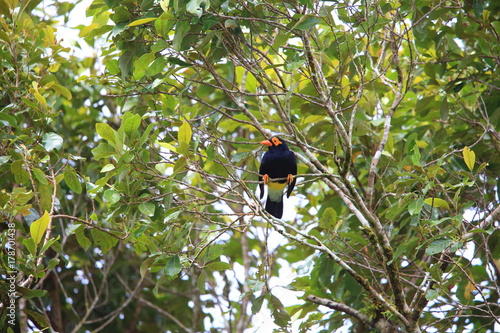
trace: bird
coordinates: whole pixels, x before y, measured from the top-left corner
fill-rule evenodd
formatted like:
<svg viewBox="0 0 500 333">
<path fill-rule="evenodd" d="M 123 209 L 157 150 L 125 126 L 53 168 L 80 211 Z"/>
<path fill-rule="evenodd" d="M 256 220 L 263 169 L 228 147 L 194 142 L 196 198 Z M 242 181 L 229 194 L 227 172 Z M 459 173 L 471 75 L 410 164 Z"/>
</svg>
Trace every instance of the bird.
<svg viewBox="0 0 500 333">
<path fill-rule="evenodd" d="M 268 185 L 268 194 L 266 202 L 265 209 L 268 213 L 281 220 L 283 213 L 283 191 L 286 185 L 289 185 L 286 192 L 288 199 L 295 185 L 296 181 L 294 177 L 297 173 L 297 165 L 295 153 L 289 149 L 285 141 L 277 136 L 272 136 L 269 140 L 265 140 L 259 143 L 268 146 L 268 150 L 264 155 L 262 159 L 259 171 L 259 177 L 260 199 L 262 199 L 264 194 L 264 185 Z M 275 181 L 272 179 L 281 179 Z"/>
</svg>

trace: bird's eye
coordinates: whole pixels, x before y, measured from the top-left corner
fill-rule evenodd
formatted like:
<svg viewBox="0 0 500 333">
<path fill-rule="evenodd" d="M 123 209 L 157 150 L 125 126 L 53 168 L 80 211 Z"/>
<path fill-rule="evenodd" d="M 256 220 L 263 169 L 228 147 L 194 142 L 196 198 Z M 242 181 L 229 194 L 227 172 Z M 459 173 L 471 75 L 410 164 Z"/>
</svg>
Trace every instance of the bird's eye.
<svg viewBox="0 0 500 333">
<path fill-rule="evenodd" d="M 275 146 L 277 146 L 282 143 L 278 138 L 274 137 L 273 136 L 272 141 Z"/>
</svg>

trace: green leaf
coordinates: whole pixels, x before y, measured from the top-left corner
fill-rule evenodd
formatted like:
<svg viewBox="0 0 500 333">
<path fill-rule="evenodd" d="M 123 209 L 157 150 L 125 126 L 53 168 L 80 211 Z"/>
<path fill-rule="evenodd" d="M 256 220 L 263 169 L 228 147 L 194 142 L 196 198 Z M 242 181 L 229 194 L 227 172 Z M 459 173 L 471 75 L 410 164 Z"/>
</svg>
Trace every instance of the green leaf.
<svg viewBox="0 0 500 333">
<path fill-rule="evenodd" d="M 423 205 L 424 204 L 424 200 L 423 198 L 419 198 L 415 200 L 412 200 L 408 206 L 408 211 L 410 214 L 411 215 L 416 215 L 420 213 Z"/>
<path fill-rule="evenodd" d="M 92 237 L 101 249 L 103 253 L 107 252 L 118 243 L 118 239 L 117 238 L 110 235 L 109 233 L 93 228 L 92 230 L 91 228 L 91 233 Z"/>
<path fill-rule="evenodd" d="M 110 189 L 109 189 L 104 192 L 104 198 L 108 203 L 113 204 L 119 201 L 121 197 L 120 193 Z"/>
<path fill-rule="evenodd" d="M 443 251 L 450 246 L 453 242 L 451 239 L 445 238 L 440 238 L 431 242 L 430 244 L 425 251 L 427 255 L 433 255 L 437 253 L 439 253 Z"/>
<path fill-rule="evenodd" d="M 169 209 L 166 214 L 165 219 L 164 217 L 163 223 L 166 223 L 177 218 L 180 214 L 183 211 L 177 208 L 175 208 Z M 171 212 L 172 211 L 174 212 Z"/>
<path fill-rule="evenodd" d="M 44 297 L 47 293 L 47 291 L 45 290 L 34 290 L 24 289 L 23 287 L 22 293 L 24 298 L 28 299 L 42 297 Z M 44 317 L 43 315 L 40 316 Z M 33 310 L 32 312 L 34 312 Z"/>
<path fill-rule="evenodd" d="M 110 143 L 114 145 L 116 142 L 116 137 L 115 139 L 116 132 L 112 127 L 105 123 L 98 123 L 95 125 L 97 134 Z"/>
<path fill-rule="evenodd" d="M 49 152 L 53 150 L 53 149 L 60 150 L 63 144 L 63 138 L 57 134 L 52 132 L 50 132 L 44 134 L 42 139 L 43 145 L 44 148 Z"/>
<path fill-rule="evenodd" d="M 53 84 L 51 87 L 51 89 L 55 91 L 67 99 L 70 100 L 72 99 L 72 95 L 70 91 L 65 87 L 57 84 Z"/>
<path fill-rule="evenodd" d="M 148 271 L 149 268 L 154 261 L 155 259 L 155 257 L 148 257 L 140 266 L 140 274 L 142 279 Z"/>
<path fill-rule="evenodd" d="M 473 171 L 475 163 L 475 153 L 469 147 L 465 146 L 462 152 L 464 160 L 466 164 L 470 171 Z"/>
<path fill-rule="evenodd" d="M 135 138 L 137 136 L 137 132 L 141 124 L 141 118 L 139 114 L 135 114 L 132 116 L 128 116 L 130 117 L 126 118 L 122 125 L 123 129 L 123 130 L 127 136 L 131 138 Z"/>
<path fill-rule="evenodd" d="M 64 172 L 64 179 L 68 187 L 75 193 L 80 194 L 82 191 L 82 187 L 80 182 L 76 173 L 72 167 L 68 167 Z"/>
<path fill-rule="evenodd" d="M 159 36 L 164 36 L 168 35 L 168 34 L 174 25 L 176 21 L 172 15 L 169 13 L 165 12 L 161 14 L 157 21 L 154 22 L 156 31 Z M 160 42 L 159 40 L 157 43 Z M 168 3 L 169 0 L 167 0 Z"/>
<path fill-rule="evenodd" d="M 154 203 L 150 201 L 145 201 L 147 202 L 142 202 L 138 207 L 142 214 L 149 216 L 153 216 L 155 212 L 155 209 L 156 207 Z"/>
<path fill-rule="evenodd" d="M 198 277 L 197 283 L 197 287 L 200 293 L 204 294 L 205 292 L 206 294 L 206 275 L 204 274 L 200 274 Z"/>
<path fill-rule="evenodd" d="M 413 200 L 413 195 L 406 195 L 395 203 L 386 213 L 386 218 L 390 220 L 392 220 L 398 217 L 414 199 Z"/>
<path fill-rule="evenodd" d="M 43 236 L 47 229 L 50 222 L 51 218 L 48 212 L 44 210 L 44 214 L 38 219 L 31 224 L 30 229 L 30 234 L 36 246 L 40 243 L 43 237 Z"/>
<path fill-rule="evenodd" d="M 36 92 L 33 94 L 35 98 L 39 103 L 45 107 L 47 107 L 47 103 L 45 98 L 39 93 Z"/>
<path fill-rule="evenodd" d="M 451 210 L 449 204 L 445 200 L 438 198 L 428 198 L 424 200 L 425 204 L 429 205 L 430 206 L 438 208 L 442 208 L 446 209 L 450 211 Z"/>
<path fill-rule="evenodd" d="M 168 57 L 167 59 L 170 63 L 178 65 L 184 67 L 189 67 L 194 65 L 191 63 L 186 62 L 176 57 Z"/>
<path fill-rule="evenodd" d="M 60 260 L 56 258 L 51 258 L 49 262 L 46 269 L 48 270 L 46 271 L 50 271 L 51 270 L 59 264 Z"/>
<path fill-rule="evenodd" d="M 442 102 L 440 108 L 440 110 L 441 120 L 445 121 L 448 119 L 449 111 L 449 106 L 448 99 L 445 97 Z"/>
<path fill-rule="evenodd" d="M 199 17 L 201 17 L 203 13 L 204 8 L 208 7 L 206 3 L 210 1 L 208 0 L 191 0 L 187 3 L 186 7 L 186 11 Z"/>
<path fill-rule="evenodd" d="M 141 56 L 135 63 L 134 68 L 134 73 L 133 75 L 136 80 L 140 80 L 145 74 L 150 65 L 154 60 L 156 56 L 155 55 L 154 53 L 146 53 Z"/>
<path fill-rule="evenodd" d="M 32 169 L 33 173 L 34 173 L 35 177 L 40 183 L 44 185 L 48 185 L 48 182 L 46 177 L 42 170 L 38 169 L 39 168 L 36 168 Z"/>
<path fill-rule="evenodd" d="M 222 254 L 225 247 L 225 245 L 221 244 L 214 244 L 212 245 L 207 247 L 203 252 L 202 256 L 201 256 L 205 262 L 206 262 L 219 258 Z"/>
<path fill-rule="evenodd" d="M 336 225 L 337 219 L 337 212 L 331 207 L 327 207 L 323 213 L 320 220 L 319 221 L 319 225 L 321 228 L 328 229 L 332 228 Z"/>
<path fill-rule="evenodd" d="M 308 30 L 312 28 L 321 22 L 318 18 L 305 15 L 300 19 L 294 27 L 294 29 L 304 30 Z"/>
<path fill-rule="evenodd" d="M 282 327 L 287 327 L 291 319 L 280 300 L 275 296 L 271 294 L 269 301 L 269 305 L 272 310 L 272 315 L 274 319 L 274 323 L 279 326 Z"/>
<path fill-rule="evenodd" d="M 172 42 L 172 47 L 177 51 L 182 51 L 183 46 L 182 44 L 187 33 L 190 29 L 190 22 L 186 20 L 179 20 L 177 23 L 174 38 Z"/>
<path fill-rule="evenodd" d="M 129 76 L 133 61 L 134 61 L 135 57 L 134 53 L 131 51 L 126 51 L 128 52 L 124 52 L 119 58 L 118 61 L 118 65 L 122 73 L 122 79 L 126 79 Z"/>
<path fill-rule="evenodd" d="M 187 121 L 183 121 L 182 125 L 180 126 L 178 134 L 178 138 L 179 142 L 184 142 L 187 144 L 189 144 L 191 140 L 192 136 L 192 130 L 190 125 Z"/>
<path fill-rule="evenodd" d="M 182 265 L 181 265 L 179 256 L 175 255 L 169 259 L 165 266 L 165 273 L 169 276 L 176 276 L 182 269 Z"/>
<path fill-rule="evenodd" d="M 252 301 L 252 305 L 251 310 L 254 315 L 258 313 L 261 310 L 263 302 L 265 298 L 265 295 L 262 295 L 256 298 L 256 299 Z"/>
<path fill-rule="evenodd" d="M 420 166 L 421 164 L 420 165 L 421 156 L 418 145 L 416 144 L 415 144 L 412 150 L 411 158 L 413 165 Z"/>
<path fill-rule="evenodd" d="M 106 68 L 109 72 L 110 74 L 117 75 L 119 74 L 120 70 L 118 63 L 118 60 L 114 59 L 110 59 L 105 62 Z"/>
<path fill-rule="evenodd" d="M 55 238 L 52 238 L 47 241 L 43 246 L 40 251 L 40 253 L 45 253 L 48 249 L 53 244 L 58 240 L 59 240 L 60 236 L 59 235 Z"/>
<path fill-rule="evenodd" d="M 426 292 L 425 296 L 428 301 L 431 301 L 437 298 L 440 294 L 440 289 L 430 289 Z"/>
<path fill-rule="evenodd" d="M 6 163 L 10 160 L 10 156 L 0 156 L 0 166 Z"/>
<path fill-rule="evenodd" d="M 205 266 L 206 269 L 213 271 L 223 271 L 231 269 L 231 265 L 227 263 L 223 262 L 214 262 L 206 265 Z"/>
<path fill-rule="evenodd" d="M 95 159 L 98 160 L 104 158 L 108 158 L 113 155 L 117 153 L 115 148 L 112 146 L 106 143 L 101 142 L 97 147 L 91 150 L 92 154 L 93 154 Z"/>
<path fill-rule="evenodd" d="M 162 147 L 167 149 L 175 153 L 177 152 L 177 151 L 176 147 L 175 147 L 168 143 L 157 141 L 155 142 Z"/>
<path fill-rule="evenodd" d="M 100 173 L 104 173 L 115 169 L 116 168 L 115 165 L 110 163 L 110 164 L 105 165 L 100 171 Z"/>
<path fill-rule="evenodd" d="M 78 244 L 86 251 L 89 249 L 92 244 L 92 242 L 86 237 L 85 232 L 85 225 L 80 225 L 80 226 L 75 232 Z"/>
<path fill-rule="evenodd" d="M 145 18 L 136 20 L 127 25 L 129 27 L 131 27 L 141 25 L 157 20 L 156 16 L 151 18 Z"/>
<path fill-rule="evenodd" d="M 23 244 L 31 255 L 35 257 L 36 255 L 36 250 L 37 246 L 35 244 L 33 240 L 33 238 L 25 238 L 22 243 L 24 243 Z"/>
<path fill-rule="evenodd" d="M 387 265 L 389 265 L 394 261 L 392 260 L 396 260 L 403 254 L 407 254 L 407 255 L 410 259 L 414 253 L 414 249 L 420 242 L 419 238 L 414 238 L 412 239 L 404 242 L 400 244 L 396 250 L 393 255 L 393 259 L 389 261 L 388 261 Z"/>
</svg>

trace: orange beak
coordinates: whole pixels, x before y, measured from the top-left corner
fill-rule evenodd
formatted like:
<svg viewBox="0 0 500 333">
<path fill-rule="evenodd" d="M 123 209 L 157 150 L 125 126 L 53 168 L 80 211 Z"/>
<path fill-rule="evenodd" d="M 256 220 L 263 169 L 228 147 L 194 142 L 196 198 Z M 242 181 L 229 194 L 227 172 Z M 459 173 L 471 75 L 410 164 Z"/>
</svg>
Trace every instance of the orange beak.
<svg viewBox="0 0 500 333">
<path fill-rule="evenodd" d="M 266 140 L 259 142 L 264 145 L 269 146 L 269 147 L 273 145 L 272 144 L 269 140 Z"/>
</svg>

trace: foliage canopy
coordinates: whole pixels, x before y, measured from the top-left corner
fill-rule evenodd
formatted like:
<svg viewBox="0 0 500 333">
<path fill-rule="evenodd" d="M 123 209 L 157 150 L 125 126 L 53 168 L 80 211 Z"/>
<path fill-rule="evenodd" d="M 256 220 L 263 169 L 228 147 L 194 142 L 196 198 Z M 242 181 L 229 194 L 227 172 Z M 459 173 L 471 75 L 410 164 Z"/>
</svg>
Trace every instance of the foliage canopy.
<svg viewBox="0 0 500 333">
<path fill-rule="evenodd" d="M 76 7 L 72 2 L 0 1 L 0 111 L 1 239 L 3 245 L 0 318 L 7 323 L 9 298 L 8 275 L 17 272 L 17 321 L 9 330 L 23 332 L 50 327 L 56 331 L 190 332 L 213 331 L 240 332 L 259 325 L 251 320 L 261 309 L 269 308 L 277 332 L 331 332 L 343 326 L 353 331 L 408 332 L 493 332 L 500 324 L 500 205 L 500 3 L 494 0 L 474 1 L 339 1 L 95 0 L 85 12 L 93 23 L 76 27 L 82 40 L 71 48 L 63 45 L 58 29 Z M 256 194 L 261 140 L 278 133 L 298 155 L 299 168 L 295 200 L 284 202 L 289 214 L 281 221 L 265 213 Z M 285 270 L 294 270 L 294 280 L 282 287 L 296 291 L 300 301 L 292 304 L 278 292 Z M 97 55 L 81 56 L 90 47 Z M 57 15 L 47 14 L 47 8 L 56 9 Z"/>
</svg>

